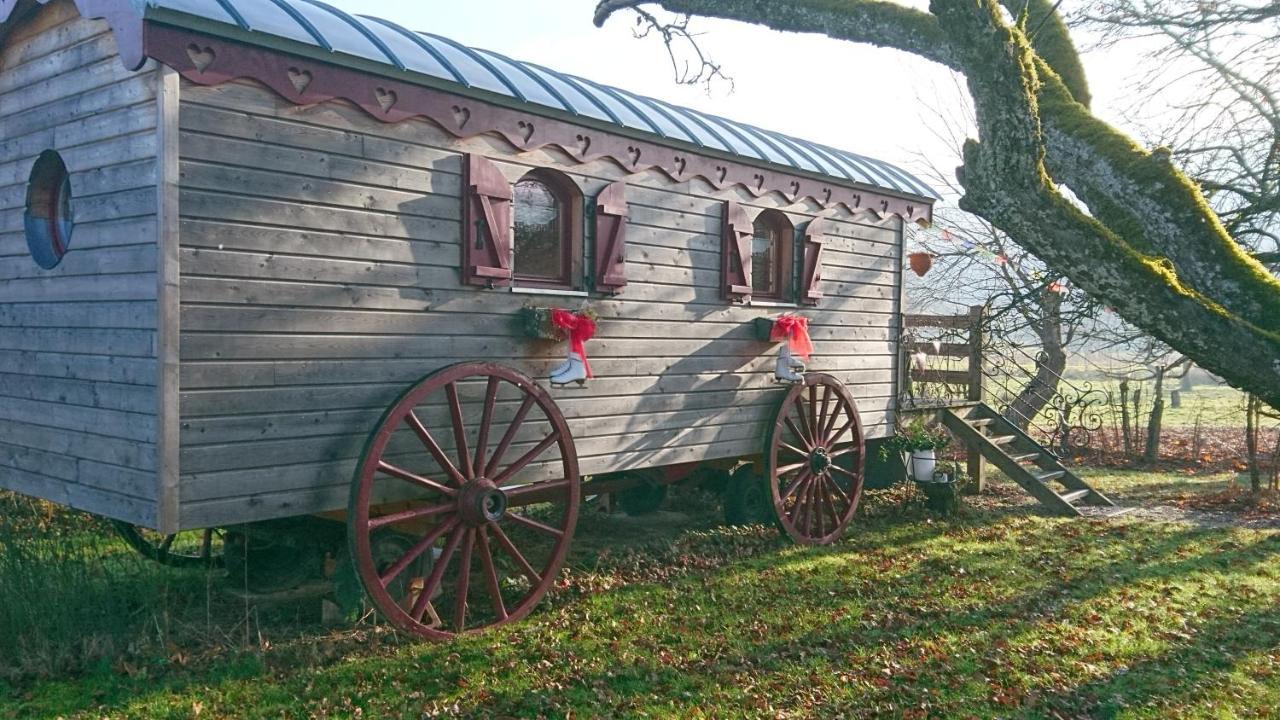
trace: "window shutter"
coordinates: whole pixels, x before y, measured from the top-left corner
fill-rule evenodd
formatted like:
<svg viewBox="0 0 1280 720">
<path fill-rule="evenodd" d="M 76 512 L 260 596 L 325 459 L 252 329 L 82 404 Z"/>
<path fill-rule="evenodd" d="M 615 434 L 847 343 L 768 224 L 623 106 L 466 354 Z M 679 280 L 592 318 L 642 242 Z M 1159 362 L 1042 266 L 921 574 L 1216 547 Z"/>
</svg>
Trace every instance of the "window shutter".
<svg viewBox="0 0 1280 720">
<path fill-rule="evenodd" d="M 725 202 L 722 226 L 722 281 L 724 297 L 734 302 L 747 302 L 751 295 L 752 260 L 751 245 L 754 228 L 744 209 L 735 201 L 730 200 Z"/>
<path fill-rule="evenodd" d="M 621 180 L 604 187 L 596 197 L 595 218 L 595 289 L 604 292 L 616 293 L 627 284 L 625 259 L 626 253 L 626 229 L 627 219 L 626 182 Z"/>
<path fill-rule="evenodd" d="M 803 262 L 801 273 L 800 303 L 807 305 L 817 305 L 824 295 L 819 288 L 822 280 L 822 255 L 824 243 L 825 223 L 824 218 L 814 218 L 807 226 L 803 240 Z"/>
<path fill-rule="evenodd" d="M 510 184 L 495 164 L 482 156 L 468 153 L 465 163 L 463 225 L 462 279 L 464 283 L 492 287 L 509 285 L 511 280 L 512 189 Z"/>
</svg>

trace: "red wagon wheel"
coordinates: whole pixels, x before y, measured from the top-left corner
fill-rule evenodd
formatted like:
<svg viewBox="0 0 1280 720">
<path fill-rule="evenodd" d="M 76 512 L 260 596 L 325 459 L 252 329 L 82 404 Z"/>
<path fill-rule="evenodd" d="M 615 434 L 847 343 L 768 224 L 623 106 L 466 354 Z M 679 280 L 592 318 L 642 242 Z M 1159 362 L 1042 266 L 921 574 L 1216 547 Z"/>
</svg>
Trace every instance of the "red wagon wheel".
<svg viewBox="0 0 1280 720">
<path fill-rule="evenodd" d="M 865 446 L 860 418 L 855 402 L 845 386 L 831 375 L 808 372 L 803 383 L 792 387 L 782 401 L 766 447 L 769 482 L 774 509 L 783 528 L 796 542 L 804 544 L 828 544 L 837 540 L 854 517 L 863 487 Z"/>
<path fill-rule="evenodd" d="M 387 411 L 370 436 L 354 479 L 349 520 L 350 548 L 359 577 L 374 606 L 395 626 L 436 641 L 521 619 L 529 613 L 553 583 L 561 567 L 575 527 L 580 497 L 578 466 L 573 438 L 562 414 L 548 394 L 526 375 L 494 363 L 471 362 L 446 367 L 415 384 Z"/>
</svg>

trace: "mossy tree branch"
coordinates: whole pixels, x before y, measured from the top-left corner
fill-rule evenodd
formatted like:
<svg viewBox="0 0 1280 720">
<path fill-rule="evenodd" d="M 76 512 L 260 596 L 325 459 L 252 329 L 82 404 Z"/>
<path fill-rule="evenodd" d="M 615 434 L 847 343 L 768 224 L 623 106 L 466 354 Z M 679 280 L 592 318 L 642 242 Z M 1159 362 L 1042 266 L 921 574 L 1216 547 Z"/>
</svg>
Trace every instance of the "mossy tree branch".
<svg viewBox="0 0 1280 720">
<path fill-rule="evenodd" d="M 1088 91 L 1078 57 L 1065 28 L 1047 0 L 1006 0 L 1018 22 L 1008 24 L 995 0 L 933 0 L 928 13 L 877 0 L 798 0 L 789 4 L 759 0 L 604 0 L 597 9 L 597 25 L 618 9 L 653 3 L 673 12 L 752 22 L 780 30 L 823 33 L 831 37 L 908 51 L 964 73 L 977 110 L 979 141 L 967 144 L 960 179 L 965 192 L 960 206 L 987 219 L 1094 296 L 1113 305 L 1122 316 L 1193 358 L 1199 364 L 1280 407 L 1280 284 L 1234 242 L 1195 186 L 1160 154 L 1148 153 L 1087 111 Z M 1057 192 L 1050 171 L 1087 203 L 1093 216 L 1085 215 Z"/>
</svg>

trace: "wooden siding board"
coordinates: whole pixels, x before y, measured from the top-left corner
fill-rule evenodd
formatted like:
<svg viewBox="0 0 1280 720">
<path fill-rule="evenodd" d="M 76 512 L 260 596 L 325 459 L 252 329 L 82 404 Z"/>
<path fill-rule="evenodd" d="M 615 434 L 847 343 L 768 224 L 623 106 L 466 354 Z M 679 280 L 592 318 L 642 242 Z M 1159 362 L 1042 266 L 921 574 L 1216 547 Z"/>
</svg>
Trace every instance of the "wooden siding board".
<svg viewBox="0 0 1280 720">
<path fill-rule="evenodd" d="M 0 487 L 41 497 L 79 509 L 150 526 L 155 524 L 156 403 L 155 320 L 156 98 L 153 66 L 136 73 L 126 71 L 116 54 L 114 40 L 105 22 L 79 18 L 71 2 L 57 1 L 37 10 L 0 46 Z M 54 270 L 42 270 L 29 258 L 23 224 L 27 179 L 36 156 L 47 148 L 59 151 L 70 171 L 76 222 L 68 253 Z"/>
</svg>

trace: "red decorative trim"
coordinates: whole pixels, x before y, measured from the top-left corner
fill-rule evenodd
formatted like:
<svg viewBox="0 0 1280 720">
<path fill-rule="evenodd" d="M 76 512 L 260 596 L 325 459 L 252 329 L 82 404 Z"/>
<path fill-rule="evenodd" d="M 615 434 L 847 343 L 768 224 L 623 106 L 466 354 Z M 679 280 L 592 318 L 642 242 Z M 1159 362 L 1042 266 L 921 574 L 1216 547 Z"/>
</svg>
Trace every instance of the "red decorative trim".
<svg viewBox="0 0 1280 720">
<path fill-rule="evenodd" d="M 200 85 L 217 85 L 241 78 L 257 80 L 290 101 L 303 106 L 342 98 L 354 103 L 378 120 L 391 124 L 415 117 L 426 117 L 461 139 L 496 132 L 523 151 L 554 145 L 583 163 L 607 157 L 633 174 L 656 168 L 677 182 L 699 177 L 721 190 L 739 185 L 757 197 L 776 190 L 792 202 L 806 197 L 825 207 L 844 205 L 851 211 L 868 210 L 880 217 L 895 215 L 925 224 L 931 220 L 932 200 L 904 198 L 870 189 L 860 189 L 680 150 L 424 87 L 269 49 L 148 22 L 144 31 L 146 54 L 175 69 L 185 78 Z"/>
<path fill-rule="evenodd" d="M 143 21 L 142 16 L 132 3 L 120 0 L 73 0 L 78 12 L 84 18 L 105 20 L 112 29 L 122 62 L 128 70 L 138 70 L 144 62 Z M 0 23 L 7 22 L 15 9 L 22 0 L 0 0 Z M 51 0 L 35 0 L 41 5 L 47 5 Z"/>
</svg>

